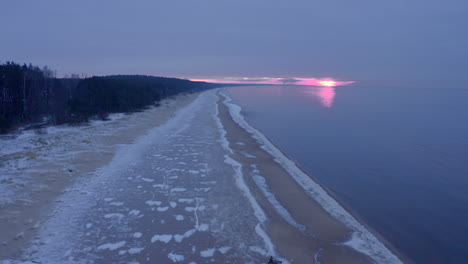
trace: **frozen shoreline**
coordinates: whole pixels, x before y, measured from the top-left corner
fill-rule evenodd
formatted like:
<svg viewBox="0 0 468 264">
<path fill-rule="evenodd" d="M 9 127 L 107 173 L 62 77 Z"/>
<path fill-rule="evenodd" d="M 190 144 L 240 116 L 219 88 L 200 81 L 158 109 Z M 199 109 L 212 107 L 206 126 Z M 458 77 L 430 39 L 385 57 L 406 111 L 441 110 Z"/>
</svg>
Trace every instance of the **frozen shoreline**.
<svg viewBox="0 0 468 264">
<path fill-rule="evenodd" d="M 61 185 L 48 185 L 47 189 L 57 188 L 34 203 L 51 210 L 50 218 L 34 223 L 35 227 L 23 234 L 24 238 L 15 240 L 13 231 L 8 252 L 2 252 L 1 258 L 18 258 L 22 248 L 22 260 L 55 261 L 68 258 L 67 263 L 78 263 L 76 257 L 89 252 L 99 255 L 111 251 L 123 262 L 121 255 L 140 258 L 140 263 L 163 256 L 173 261 L 196 260 L 201 263 L 209 258 L 213 261 L 232 260 L 242 261 L 251 260 L 262 261 L 272 255 L 288 263 L 330 262 L 345 263 L 402 263 L 399 259 L 316 183 L 285 156 L 267 139 L 244 120 L 239 106 L 232 104 L 226 95 L 215 90 L 196 95 L 180 97 L 165 108 L 164 117 L 151 121 L 158 109 L 153 109 L 127 117 L 120 117 L 109 128 L 93 126 L 97 133 L 87 133 L 103 144 L 98 147 L 108 146 L 97 162 L 89 166 L 90 160 L 73 158 L 75 173 L 82 176 L 70 179 L 54 177 Z M 144 221 L 143 227 L 153 234 L 148 244 L 128 240 L 128 236 L 138 240 L 147 233 L 136 230 L 126 234 L 139 221 Z M 116 232 L 94 238 L 91 230 L 97 229 L 97 235 L 109 228 L 117 228 Z M 183 248 L 186 244 L 211 246 L 198 252 L 191 246 L 190 252 Z M 37 231 L 41 231 L 25 252 L 24 246 Z M 150 249 L 152 243 L 159 243 L 162 254 Z M 23 205 L 18 208 L 26 215 L 31 206 Z M 99 257 L 111 262 L 113 256 L 106 253 Z M 84 238 L 87 242 L 86 251 L 80 252 Z M 88 164 L 86 173 L 78 164 Z M 36 217 L 45 213 L 37 211 L 31 216 Z M 241 223 L 241 230 L 230 228 Z M 132 195 L 132 183 L 138 192 Z M 186 223 L 182 233 L 178 225 Z M 169 218 L 163 218 L 168 213 L 174 214 Z M 156 211 L 158 218 L 150 217 Z M 12 217 L 0 220 L 11 221 Z M 30 228 L 24 224 L 18 227 Z M 171 249 L 169 255 L 164 249 Z M 137 133 L 129 133 L 128 128 Z M 61 170 L 53 170 L 57 175 Z M 72 187 L 62 191 L 67 185 Z M 187 205 L 181 208 L 178 203 Z"/>
</svg>

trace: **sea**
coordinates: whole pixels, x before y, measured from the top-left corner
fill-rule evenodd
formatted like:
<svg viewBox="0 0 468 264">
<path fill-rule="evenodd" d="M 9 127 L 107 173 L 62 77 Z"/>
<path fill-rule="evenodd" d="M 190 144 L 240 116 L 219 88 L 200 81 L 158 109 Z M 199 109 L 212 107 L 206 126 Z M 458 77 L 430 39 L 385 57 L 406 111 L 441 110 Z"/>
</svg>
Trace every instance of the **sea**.
<svg viewBox="0 0 468 264">
<path fill-rule="evenodd" d="M 324 186 L 340 202 L 373 230 L 379 233 L 401 253 L 415 263 L 468 263 L 468 89 L 444 88 L 363 87 L 353 86 L 331 87 L 293 86 L 240 86 L 228 88 L 226 92 L 236 104 L 242 107 L 242 113 L 249 124 L 258 129 L 313 178 Z"/>
</svg>

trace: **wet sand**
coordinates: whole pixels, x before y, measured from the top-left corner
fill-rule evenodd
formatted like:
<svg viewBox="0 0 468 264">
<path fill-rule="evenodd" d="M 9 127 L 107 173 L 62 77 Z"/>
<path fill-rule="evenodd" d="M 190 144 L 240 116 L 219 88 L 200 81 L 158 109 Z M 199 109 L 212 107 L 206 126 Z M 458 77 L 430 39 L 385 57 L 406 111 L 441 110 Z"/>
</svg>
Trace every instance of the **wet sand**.
<svg viewBox="0 0 468 264">
<path fill-rule="evenodd" d="M 314 200 L 309 197 L 303 190 L 279 164 L 275 162 L 273 157 L 260 147 L 250 134 L 233 121 L 226 106 L 218 101 L 220 115 L 227 133 L 227 137 L 230 142 L 242 142 L 246 145 L 235 144 L 231 145 L 235 152 L 235 159 L 242 163 L 246 181 L 267 214 L 269 219 L 267 232 L 279 249 L 281 255 L 297 263 L 310 263 L 314 258 L 322 263 L 373 263 L 368 257 L 347 247 L 339 244 L 349 239 L 351 231 L 343 224 L 331 216 Z M 250 177 L 253 173 L 252 165 L 256 165 L 261 175 L 265 177 L 267 184 L 279 203 L 289 211 L 292 217 L 305 226 L 305 231 L 299 230 L 288 223 L 281 217 L 267 200 Z M 241 153 L 246 152 L 256 157 L 254 160 Z"/>
</svg>

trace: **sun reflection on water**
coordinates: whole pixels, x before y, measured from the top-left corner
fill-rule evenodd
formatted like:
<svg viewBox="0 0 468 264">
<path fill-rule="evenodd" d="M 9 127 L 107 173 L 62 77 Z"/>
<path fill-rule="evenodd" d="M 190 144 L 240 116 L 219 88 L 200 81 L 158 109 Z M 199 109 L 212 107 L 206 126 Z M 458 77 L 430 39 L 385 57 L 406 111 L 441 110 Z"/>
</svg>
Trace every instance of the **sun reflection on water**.
<svg viewBox="0 0 468 264">
<path fill-rule="evenodd" d="M 333 106 L 336 94 L 335 89 L 335 87 L 331 86 L 325 86 L 323 87 L 314 87 L 306 90 L 304 93 L 312 98 L 317 99 L 318 99 L 320 103 L 323 107 L 330 108 Z"/>
</svg>

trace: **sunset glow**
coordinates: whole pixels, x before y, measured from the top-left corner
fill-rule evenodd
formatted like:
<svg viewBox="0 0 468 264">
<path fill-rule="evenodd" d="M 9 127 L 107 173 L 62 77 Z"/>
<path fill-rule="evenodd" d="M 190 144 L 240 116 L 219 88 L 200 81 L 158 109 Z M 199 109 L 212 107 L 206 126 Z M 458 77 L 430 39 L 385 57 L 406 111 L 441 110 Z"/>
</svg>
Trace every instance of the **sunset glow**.
<svg viewBox="0 0 468 264">
<path fill-rule="evenodd" d="M 337 84 L 335 81 L 330 80 L 323 80 L 325 81 L 321 81 L 318 83 L 324 86 L 331 87 L 338 85 Z"/>
<path fill-rule="evenodd" d="M 312 86 L 331 87 L 348 85 L 354 83 L 354 81 L 340 81 L 329 78 L 317 79 L 319 78 L 296 78 L 298 77 L 286 78 L 263 77 L 259 78 L 242 78 L 233 77 L 229 78 L 224 78 L 202 79 L 189 79 L 195 81 L 202 81 L 214 83 L 237 84 L 260 84 L 283 85 L 305 85 Z"/>
</svg>

